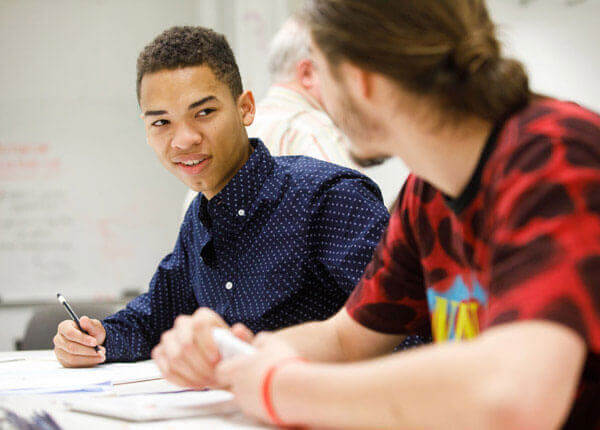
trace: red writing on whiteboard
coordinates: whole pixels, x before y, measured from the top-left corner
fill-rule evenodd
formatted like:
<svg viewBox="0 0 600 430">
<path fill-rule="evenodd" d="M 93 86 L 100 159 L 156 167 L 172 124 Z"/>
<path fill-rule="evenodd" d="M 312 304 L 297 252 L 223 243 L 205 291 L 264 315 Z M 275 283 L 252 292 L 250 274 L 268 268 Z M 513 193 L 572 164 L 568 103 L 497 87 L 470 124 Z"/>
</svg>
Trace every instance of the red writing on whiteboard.
<svg viewBox="0 0 600 430">
<path fill-rule="evenodd" d="M 51 154 L 51 148 L 49 143 L 5 142 L 0 142 L 0 181 L 15 181 L 49 179 L 55 177 L 60 174 L 62 163 L 60 158 Z"/>
</svg>

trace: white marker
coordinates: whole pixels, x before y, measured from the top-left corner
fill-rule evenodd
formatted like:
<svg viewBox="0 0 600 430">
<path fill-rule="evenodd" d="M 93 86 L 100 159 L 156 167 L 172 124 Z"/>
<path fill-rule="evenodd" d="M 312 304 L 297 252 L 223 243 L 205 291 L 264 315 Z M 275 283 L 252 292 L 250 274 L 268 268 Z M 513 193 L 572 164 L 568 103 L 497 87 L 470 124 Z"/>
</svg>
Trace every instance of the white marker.
<svg viewBox="0 0 600 430">
<path fill-rule="evenodd" d="M 222 328 L 213 328 L 213 337 L 218 347 L 222 359 L 227 359 L 239 355 L 245 355 L 255 353 L 255 348 L 249 344 L 234 336 L 229 330 Z"/>
</svg>

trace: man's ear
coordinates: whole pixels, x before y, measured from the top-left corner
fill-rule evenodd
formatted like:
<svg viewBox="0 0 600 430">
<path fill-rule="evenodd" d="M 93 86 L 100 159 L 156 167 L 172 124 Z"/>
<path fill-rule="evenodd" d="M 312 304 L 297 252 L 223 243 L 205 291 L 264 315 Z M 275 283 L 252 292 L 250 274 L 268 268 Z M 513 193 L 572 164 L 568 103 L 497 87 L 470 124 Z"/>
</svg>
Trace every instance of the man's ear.
<svg viewBox="0 0 600 430">
<path fill-rule="evenodd" d="M 296 68 L 296 76 L 297 80 L 306 91 L 310 91 L 316 86 L 317 82 L 317 78 L 312 61 L 308 59 L 303 59 L 297 63 Z"/>
<path fill-rule="evenodd" d="M 252 124 L 255 114 L 255 102 L 253 94 L 250 90 L 245 91 L 239 96 L 237 104 L 241 119 L 244 126 L 248 126 Z"/>
<path fill-rule="evenodd" d="M 343 76 L 347 86 L 351 88 L 352 93 L 368 102 L 373 98 L 374 82 L 375 77 L 373 73 L 348 62 L 344 62 L 338 66 L 340 75 Z"/>
</svg>

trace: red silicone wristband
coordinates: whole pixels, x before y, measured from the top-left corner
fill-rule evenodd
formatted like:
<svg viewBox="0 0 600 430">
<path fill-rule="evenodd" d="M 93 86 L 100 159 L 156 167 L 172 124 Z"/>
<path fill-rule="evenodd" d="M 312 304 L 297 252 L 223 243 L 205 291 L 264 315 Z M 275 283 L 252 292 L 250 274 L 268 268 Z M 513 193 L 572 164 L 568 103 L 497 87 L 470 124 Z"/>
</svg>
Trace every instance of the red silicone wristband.
<svg viewBox="0 0 600 430">
<path fill-rule="evenodd" d="M 262 393 L 263 403 L 268 416 L 272 423 L 278 426 L 285 427 L 287 426 L 279 417 L 275 411 L 272 396 L 272 382 L 275 372 L 286 364 L 294 362 L 306 362 L 306 360 L 300 357 L 288 357 L 273 365 L 268 369 L 263 380 L 262 387 Z"/>
</svg>

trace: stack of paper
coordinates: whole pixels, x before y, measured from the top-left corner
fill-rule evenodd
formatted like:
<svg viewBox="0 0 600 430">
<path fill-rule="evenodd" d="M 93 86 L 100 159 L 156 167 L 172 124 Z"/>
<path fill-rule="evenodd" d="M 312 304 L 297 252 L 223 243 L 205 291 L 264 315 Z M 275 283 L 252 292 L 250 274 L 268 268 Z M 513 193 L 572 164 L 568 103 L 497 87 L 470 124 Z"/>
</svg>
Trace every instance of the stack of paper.
<svg viewBox="0 0 600 430">
<path fill-rule="evenodd" d="M 90 368 L 64 368 L 55 360 L 25 360 L 0 363 L 0 379 L 2 383 L 0 390 L 0 395 L 33 394 L 68 392 L 94 392 L 111 390 L 113 384 L 120 384 L 161 378 L 159 370 L 152 361 L 133 363 L 118 363 L 102 365 Z"/>
</svg>

